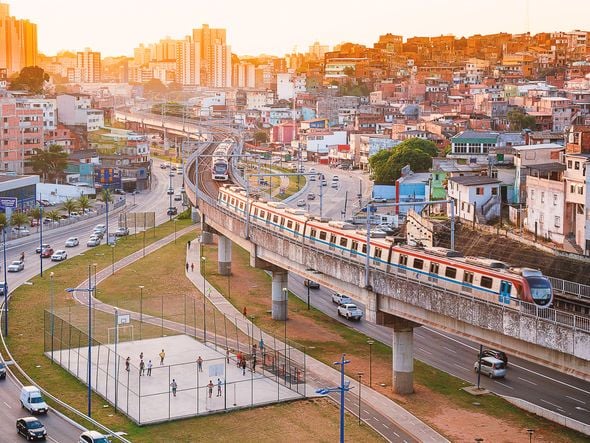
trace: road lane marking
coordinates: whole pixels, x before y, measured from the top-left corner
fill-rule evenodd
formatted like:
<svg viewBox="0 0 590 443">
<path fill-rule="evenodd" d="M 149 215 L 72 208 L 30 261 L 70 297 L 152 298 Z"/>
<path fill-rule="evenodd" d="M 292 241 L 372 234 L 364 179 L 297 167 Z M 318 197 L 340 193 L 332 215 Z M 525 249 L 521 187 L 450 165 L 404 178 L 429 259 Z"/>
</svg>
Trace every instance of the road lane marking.
<svg viewBox="0 0 590 443">
<path fill-rule="evenodd" d="M 453 353 L 457 354 L 457 351 L 454 350 L 445 346 L 443 346 L 444 348 Z"/>
<path fill-rule="evenodd" d="M 542 402 L 546 403 L 555 407 L 559 409 L 563 409 L 562 407 L 553 403 L 547 401 L 543 399 L 538 399 Z"/>
<path fill-rule="evenodd" d="M 471 372 L 470 370 L 463 367 L 455 363 L 453 363 L 453 365 L 460 369 L 470 372 Z"/>
<path fill-rule="evenodd" d="M 378 422 L 379 422 L 379 419 L 377 417 L 373 417 L 374 420 Z"/>
<path fill-rule="evenodd" d="M 420 351 L 430 355 L 432 355 L 432 352 L 429 351 L 423 348 L 419 347 L 418 346 L 418 350 L 420 350 Z"/>
<path fill-rule="evenodd" d="M 12 408 L 8 403 L 4 402 L 3 402 L 10 410 Z"/>
<path fill-rule="evenodd" d="M 566 395 L 566 397 L 570 399 L 585 405 L 587 403 L 583 401 L 572 397 Z"/>
<path fill-rule="evenodd" d="M 388 429 L 389 429 L 389 426 L 385 424 L 383 424 L 384 427 Z"/>
<path fill-rule="evenodd" d="M 399 438 L 401 436 L 399 434 L 394 431 L 393 430 L 393 434 L 397 437 Z"/>
<path fill-rule="evenodd" d="M 363 410 L 363 412 L 366 412 L 364 413 L 369 414 L 369 411 L 367 410 Z"/>
<path fill-rule="evenodd" d="M 521 377 L 519 377 L 517 378 L 523 381 L 531 384 L 537 386 L 537 384 L 529 380 L 525 379 Z"/>
<path fill-rule="evenodd" d="M 494 381 L 494 382 L 499 384 L 503 386 L 512 390 L 515 389 L 510 386 L 505 384 L 498 381 Z"/>
</svg>

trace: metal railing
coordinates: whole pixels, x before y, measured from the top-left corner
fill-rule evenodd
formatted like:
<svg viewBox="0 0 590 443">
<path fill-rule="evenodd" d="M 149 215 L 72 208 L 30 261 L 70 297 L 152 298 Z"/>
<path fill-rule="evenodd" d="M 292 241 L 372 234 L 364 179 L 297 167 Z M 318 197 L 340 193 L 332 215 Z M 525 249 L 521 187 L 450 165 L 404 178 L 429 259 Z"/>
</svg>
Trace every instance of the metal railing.
<svg viewBox="0 0 590 443">
<path fill-rule="evenodd" d="M 590 302 L 590 286 L 574 282 L 568 281 L 554 277 L 548 277 L 551 283 L 554 290 L 555 291 L 570 295 L 585 301 Z"/>
</svg>

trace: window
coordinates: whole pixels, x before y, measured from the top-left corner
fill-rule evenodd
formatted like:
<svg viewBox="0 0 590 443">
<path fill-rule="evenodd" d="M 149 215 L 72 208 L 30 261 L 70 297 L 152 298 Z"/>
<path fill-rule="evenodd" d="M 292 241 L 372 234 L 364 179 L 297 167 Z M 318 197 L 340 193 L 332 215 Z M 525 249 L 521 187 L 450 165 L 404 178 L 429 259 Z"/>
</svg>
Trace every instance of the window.
<svg viewBox="0 0 590 443">
<path fill-rule="evenodd" d="M 545 203 L 544 202 L 545 193 L 543 192 L 541 192 L 541 203 Z"/>
<path fill-rule="evenodd" d="M 492 278 L 486 276 L 482 276 L 481 279 L 481 286 L 485 288 L 491 289 L 492 288 L 493 280 Z"/>
<path fill-rule="evenodd" d="M 260 216 L 261 218 L 265 218 L 265 212 L 264 210 L 260 210 Z"/>
<path fill-rule="evenodd" d="M 317 231 L 315 229 L 311 229 L 310 233 L 310 237 L 318 238 L 317 237 Z"/>
<path fill-rule="evenodd" d="M 319 235 L 319 239 L 322 240 L 326 240 L 327 238 L 327 233 L 324 231 L 320 231 Z"/>
<path fill-rule="evenodd" d="M 558 199 L 558 195 L 557 194 L 553 194 L 553 205 L 556 206 L 557 204 Z"/>
<path fill-rule="evenodd" d="M 399 258 L 399 264 L 403 266 L 407 266 L 408 260 L 408 256 L 406 255 L 400 255 Z"/>
<path fill-rule="evenodd" d="M 299 232 L 300 228 L 300 224 L 299 223 L 295 223 L 295 231 L 298 232 Z"/>
<path fill-rule="evenodd" d="M 581 169 L 580 168 L 580 162 L 578 161 L 576 161 L 574 165 L 574 169 L 577 170 Z"/>
<path fill-rule="evenodd" d="M 346 248 L 348 244 L 348 239 L 345 237 L 341 237 L 339 242 L 340 246 Z"/>
<path fill-rule="evenodd" d="M 333 234 L 331 234 L 330 239 L 330 243 L 332 244 L 336 244 L 336 236 Z"/>
<path fill-rule="evenodd" d="M 474 273 L 467 271 L 465 271 L 463 277 L 463 282 L 468 284 L 472 284 L 473 282 L 474 277 Z"/>
<path fill-rule="evenodd" d="M 358 241 L 354 241 L 353 239 L 351 249 L 355 251 L 358 251 L 358 245 L 359 247 Z"/>
<path fill-rule="evenodd" d="M 583 186 L 578 186 L 578 193 L 579 195 L 583 195 Z"/>
<path fill-rule="evenodd" d="M 380 259 L 382 256 L 382 249 L 378 248 L 375 248 L 374 253 L 374 257 Z"/>
<path fill-rule="evenodd" d="M 273 221 L 273 223 L 278 223 L 278 215 L 274 215 L 272 219 Z"/>
<path fill-rule="evenodd" d="M 484 195 L 484 188 L 482 187 L 477 187 L 476 190 L 476 195 Z"/>
<path fill-rule="evenodd" d="M 434 262 L 430 262 L 430 266 L 429 271 L 431 274 L 438 274 L 439 272 L 439 264 Z"/>
<path fill-rule="evenodd" d="M 456 278 L 457 270 L 456 268 L 450 267 L 447 266 L 445 270 L 445 276 L 449 278 L 455 279 Z"/>
<path fill-rule="evenodd" d="M 367 244 L 365 243 L 363 243 L 362 248 L 362 253 L 365 254 L 367 253 Z"/>
<path fill-rule="evenodd" d="M 292 229 L 293 223 L 291 220 L 288 220 L 287 223 L 287 227 L 288 229 Z"/>
<path fill-rule="evenodd" d="M 424 263 L 425 262 L 421 259 L 419 259 L 415 258 L 413 262 L 413 267 L 416 269 L 423 269 Z"/>
<path fill-rule="evenodd" d="M 555 216 L 554 222 L 554 226 L 557 228 L 561 227 L 560 226 L 560 216 Z"/>
<path fill-rule="evenodd" d="M 498 189 L 499 188 L 495 187 L 491 189 L 491 194 L 495 196 L 496 195 L 498 195 Z"/>
</svg>

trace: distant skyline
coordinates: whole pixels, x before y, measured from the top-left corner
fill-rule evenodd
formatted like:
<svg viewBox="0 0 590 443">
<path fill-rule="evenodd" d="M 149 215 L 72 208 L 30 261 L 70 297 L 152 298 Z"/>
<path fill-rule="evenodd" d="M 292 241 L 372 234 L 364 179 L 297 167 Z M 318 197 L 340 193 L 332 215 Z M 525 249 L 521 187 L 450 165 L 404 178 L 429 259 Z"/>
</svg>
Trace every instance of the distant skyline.
<svg viewBox="0 0 590 443">
<path fill-rule="evenodd" d="M 526 8 L 527 0 L 417 0 L 406 2 L 391 0 L 370 0 L 352 3 L 333 0 L 302 0 L 290 3 L 262 0 L 247 2 L 240 0 L 220 0 L 211 3 L 198 0 L 102 0 L 97 3 L 75 0 L 0 0 L 10 5 L 11 15 L 30 20 L 38 25 L 38 50 L 47 55 L 53 55 L 61 50 L 78 51 L 88 47 L 101 52 L 103 56 L 133 55 L 133 49 L 141 43 L 150 44 L 168 36 L 175 39 L 181 39 L 203 24 L 227 29 L 227 40 L 233 52 L 241 56 L 267 54 L 282 56 L 295 50 L 305 53 L 314 41 L 330 46 L 347 41 L 372 46 L 381 34 L 392 33 L 407 37 L 452 34 L 459 37 L 476 34 L 509 33 L 524 33 L 529 26 L 531 34 L 542 32 L 567 31 L 577 29 L 590 30 L 590 0 L 529 0 L 529 12 L 527 20 Z"/>
</svg>

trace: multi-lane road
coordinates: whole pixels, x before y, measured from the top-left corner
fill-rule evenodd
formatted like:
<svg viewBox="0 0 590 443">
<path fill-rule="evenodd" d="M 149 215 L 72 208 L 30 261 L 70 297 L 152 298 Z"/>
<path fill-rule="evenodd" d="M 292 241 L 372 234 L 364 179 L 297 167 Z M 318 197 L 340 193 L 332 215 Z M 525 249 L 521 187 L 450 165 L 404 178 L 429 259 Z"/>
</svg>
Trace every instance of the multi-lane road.
<svg viewBox="0 0 590 443">
<path fill-rule="evenodd" d="M 482 386 L 500 395 L 518 398 L 584 423 L 590 424 L 590 383 L 556 371 L 509 355 L 509 364 L 508 373 L 505 379 L 493 380 L 481 377 Z M 479 348 L 479 344 L 426 327 L 414 328 L 414 346 L 415 358 L 437 368 L 471 383 L 475 383 L 477 378 L 473 368 Z M 343 171 L 325 166 L 308 163 L 305 168 L 315 167 L 318 172 L 324 172 L 329 186 L 324 187 L 323 215 L 336 219 L 341 219 L 346 191 L 348 191 L 348 208 L 351 207 L 351 192 L 353 196 L 352 206 L 358 212 L 358 197 L 359 181 L 363 180 L 363 191 L 365 203 L 370 193 L 367 176 L 355 171 Z M 392 334 L 390 329 L 366 322 L 352 323 L 340 318 L 343 322 L 365 334 L 390 346 L 392 342 Z M 331 303 L 331 291 L 320 288 L 320 290 L 311 290 L 311 305 L 337 319 L 336 305 Z M 289 279 L 289 289 L 303 300 L 307 300 L 307 288 L 303 286 L 303 279 L 290 272 Z M 340 184 L 337 190 L 330 187 L 332 175 L 338 175 Z M 311 212 L 319 214 L 319 204 L 317 200 L 312 203 Z M 310 191 L 317 193 L 318 185 L 313 182 Z M 346 219 L 352 214 L 348 209 Z M 293 207 L 297 202 L 291 202 Z"/>
<path fill-rule="evenodd" d="M 109 211 L 109 231 L 115 230 L 120 212 L 124 211 L 135 212 L 152 211 L 156 212 L 156 224 L 160 224 L 168 220 L 166 213 L 169 203 L 169 197 L 166 193 L 169 183 L 168 169 L 162 170 L 159 166 L 160 162 L 156 159 L 154 164 L 152 188 L 135 196 L 128 195 L 126 207 Z M 103 214 L 67 226 L 45 231 L 43 235 L 43 243 L 48 243 L 55 249 L 67 249 L 68 258 L 82 254 L 92 256 L 94 249 L 85 246 L 95 224 L 105 223 L 105 215 Z M 19 399 L 20 385 L 10 374 L 5 381 L 0 382 L 0 439 L 1 443 L 18 442 L 24 440 L 16 434 L 15 422 L 17 418 L 31 414 L 21 408 Z M 40 257 L 34 251 L 39 245 L 39 234 L 35 232 L 29 236 L 7 242 L 7 262 L 18 259 L 23 251 L 25 255 L 25 269 L 18 273 L 8 273 L 8 286 L 11 291 L 40 272 Z M 45 425 L 49 433 L 48 441 L 66 443 L 77 442 L 81 432 L 79 428 L 50 410 L 46 417 L 41 415 L 40 419 Z M 79 237 L 80 246 L 72 248 L 64 248 L 65 240 L 72 236 Z M 47 259 L 43 259 L 43 272 L 51 272 L 51 268 L 57 264 Z M 172 177 L 174 190 L 177 190 L 182 184 L 182 176 Z M 17 328 L 9 320 L 9 334 Z M 39 364 L 49 364 L 42 357 Z M 181 203 L 173 202 L 179 207 Z"/>
</svg>

